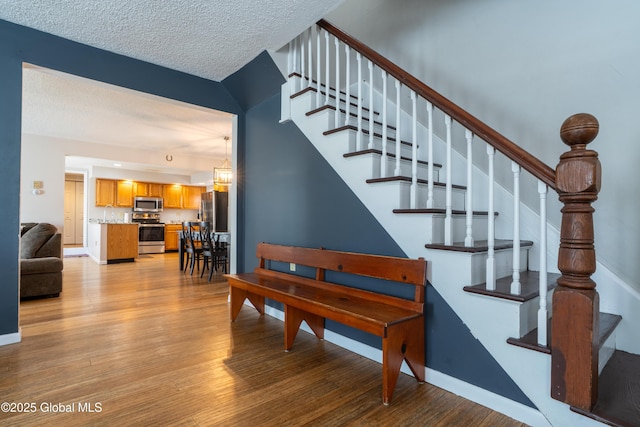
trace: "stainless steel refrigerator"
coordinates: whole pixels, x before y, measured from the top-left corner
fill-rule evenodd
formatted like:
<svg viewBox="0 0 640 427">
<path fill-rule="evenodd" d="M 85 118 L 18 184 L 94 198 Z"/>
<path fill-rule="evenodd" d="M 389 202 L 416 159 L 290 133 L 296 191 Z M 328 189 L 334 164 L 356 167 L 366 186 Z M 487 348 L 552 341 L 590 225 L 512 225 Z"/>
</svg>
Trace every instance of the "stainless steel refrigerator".
<svg viewBox="0 0 640 427">
<path fill-rule="evenodd" d="M 201 194 L 201 217 L 202 221 L 207 221 L 211 223 L 212 229 L 218 232 L 228 232 L 228 192 L 212 191 L 214 192 L 206 192 Z"/>
</svg>

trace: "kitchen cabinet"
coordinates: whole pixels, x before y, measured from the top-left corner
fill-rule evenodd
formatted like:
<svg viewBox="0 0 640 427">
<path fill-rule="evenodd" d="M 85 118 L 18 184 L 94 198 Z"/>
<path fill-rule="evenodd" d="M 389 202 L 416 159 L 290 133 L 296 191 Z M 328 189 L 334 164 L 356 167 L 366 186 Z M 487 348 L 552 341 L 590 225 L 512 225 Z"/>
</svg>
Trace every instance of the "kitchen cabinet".
<svg viewBox="0 0 640 427">
<path fill-rule="evenodd" d="M 113 180 L 96 178 L 96 206 L 105 206 L 110 205 L 116 207 L 133 207 L 133 182 L 126 180 Z"/>
<path fill-rule="evenodd" d="M 90 257 L 100 264 L 106 264 L 126 262 L 133 262 L 138 256 L 138 224 L 108 223 L 90 223 L 88 227 L 88 249 Z"/>
<path fill-rule="evenodd" d="M 109 205 L 116 207 L 133 207 L 133 196 L 158 197 L 164 198 L 164 208 L 175 209 L 187 209 L 196 210 L 200 209 L 200 203 L 201 193 L 206 192 L 206 187 L 198 186 L 190 186 L 175 184 L 166 184 L 97 178 L 96 181 L 96 201 L 95 206 L 103 207 Z"/>
<path fill-rule="evenodd" d="M 148 194 L 146 194 L 150 197 L 163 197 L 163 184 L 152 183 L 148 183 Z"/>
<path fill-rule="evenodd" d="M 183 194 L 181 185 L 164 185 L 163 190 L 164 208 L 173 208 L 182 209 L 182 196 Z"/>
<path fill-rule="evenodd" d="M 149 184 L 148 183 L 138 182 L 134 182 L 133 185 L 133 195 L 136 196 L 148 196 L 148 188 Z"/>
<path fill-rule="evenodd" d="M 172 251 L 177 251 L 179 243 L 179 232 L 182 228 L 182 224 L 165 224 L 165 252 Z"/>
<path fill-rule="evenodd" d="M 112 180 L 102 179 L 96 179 L 96 206 L 114 205 L 115 203 L 116 181 Z"/>
<path fill-rule="evenodd" d="M 182 209 L 190 209 L 199 210 L 201 206 L 201 194 L 206 191 L 206 187 L 188 186 L 183 186 L 183 200 Z"/>
<path fill-rule="evenodd" d="M 133 181 L 124 181 L 120 180 L 122 181 L 117 181 L 116 186 L 115 206 L 120 207 L 133 207 Z"/>
<path fill-rule="evenodd" d="M 138 224 L 106 224 L 107 230 L 106 238 L 107 236 L 107 263 L 111 262 L 124 260 L 131 261 L 138 257 Z"/>
<path fill-rule="evenodd" d="M 163 184 L 152 183 L 142 182 L 134 182 L 133 184 L 134 192 L 133 196 L 158 197 L 163 197 Z"/>
</svg>

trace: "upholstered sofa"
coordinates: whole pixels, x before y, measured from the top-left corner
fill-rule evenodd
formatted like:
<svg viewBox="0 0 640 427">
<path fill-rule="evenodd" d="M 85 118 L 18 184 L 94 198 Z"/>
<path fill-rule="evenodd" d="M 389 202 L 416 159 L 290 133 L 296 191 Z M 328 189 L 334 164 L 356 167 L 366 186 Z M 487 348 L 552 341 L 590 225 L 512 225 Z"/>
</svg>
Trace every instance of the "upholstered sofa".
<svg viewBox="0 0 640 427">
<path fill-rule="evenodd" d="M 23 223 L 21 227 L 20 262 L 21 277 L 20 282 L 20 299 L 39 297 L 58 297 L 62 289 L 62 272 L 63 268 L 61 235 L 54 225 L 46 223 Z"/>
</svg>

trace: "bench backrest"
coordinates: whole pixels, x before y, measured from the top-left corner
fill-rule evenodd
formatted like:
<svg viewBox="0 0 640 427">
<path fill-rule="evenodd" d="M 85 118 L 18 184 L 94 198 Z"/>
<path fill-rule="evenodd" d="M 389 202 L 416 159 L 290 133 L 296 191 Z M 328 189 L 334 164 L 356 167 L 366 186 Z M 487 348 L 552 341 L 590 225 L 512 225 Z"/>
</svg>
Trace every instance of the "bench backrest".
<svg viewBox="0 0 640 427">
<path fill-rule="evenodd" d="M 424 300 L 426 282 L 427 264 L 423 258 L 413 259 L 367 254 L 300 247 L 279 245 L 264 243 L 258 243 L 256 256 L 260 259 L 256 273 L 265 269 L 265 261 L 269 260 L 302 265 L 316 269 L 316 281 L 325 282 L 325 270 L 358 275 L 391 281 L 415 286 L 413 301 L 420 310 Z"/>
</svg>

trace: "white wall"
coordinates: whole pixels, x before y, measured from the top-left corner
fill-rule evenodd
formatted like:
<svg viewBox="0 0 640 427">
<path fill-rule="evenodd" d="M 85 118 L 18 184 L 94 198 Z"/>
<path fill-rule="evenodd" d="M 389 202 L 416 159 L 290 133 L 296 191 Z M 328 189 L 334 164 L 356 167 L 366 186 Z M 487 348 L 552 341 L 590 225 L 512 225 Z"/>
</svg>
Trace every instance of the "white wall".
<svg viewBox="0 0 640 427">
<path fill-rule="evenodd" d="M 328 21 L 367 44 L 553 167 L 566 148 L 559 138 L 559 127 L 568 116 L 581 112 L 593 113 L 601 123 L 600 135 L 589 147 L 599 152 L 603 168 L 603 188 L 594 206 L 597 259 L 639 290 L 640 265 L 637 261 L 640 250 L 640 221 L 636 220 L 640 205 L 638 193 L 640 147 L 633 126 L 640 94 L 640 56 L 638 51 L 640 3 L 629 0 L 596 1 L 592 0 L 539 1 L 527 0 L 515 2 L 492 0 L 477 2 L 458 0 L 348 0 L 327 17 Z"/>
<path fill-rule="evenodd" d="M 64 223 L 64 194 L 65 160 L 64 152 L 57 144 L 37 143 L 30 138 L 23 137 L 21 157 L 20 215 L 20 222 L 49 222 L 62 231 Z M 33 195 L 33 181 L 42 181 L 44 185 L 44 193 L 40 195 Z"/>
<path fill-rule="evenodd" d="M 21 172 L 21 222 L 50 222 L 63 231 L 64 219 L 64 199 L 65 155 L 101 158 L 109 158 L 120 159 L 125 158 L 132 162 L 144 162 L 150 158 L 151 153 L 142 150 L 130 149 L 119 147 L 116 154 L 113 148 L 105 145 L 87 143 L 23 134 L 22 139 Z M 191 176 L 164 174 L 149 172 L 131 171 L 112 168 L 94 167 L 88 171 L 87 196 L 88 201 L 87 218 L 103 218 L 104 208 L 95 206 L 95 178 L 129 179 L 143 181 L 163 183 L 193 184 Z M 169 209 L 163 212 L 163 219 L 167 221 L 195 219 L 198 211 Z M 32 192 L 33 181 L 44 181 L 44 194 L 35 196 Z M 115 219 L 123 219 L 123 212 L 131 212 L 131 208 L 114 208 Z M 106 216 L 111 217 L 110 207 Z"/>
</svg>

